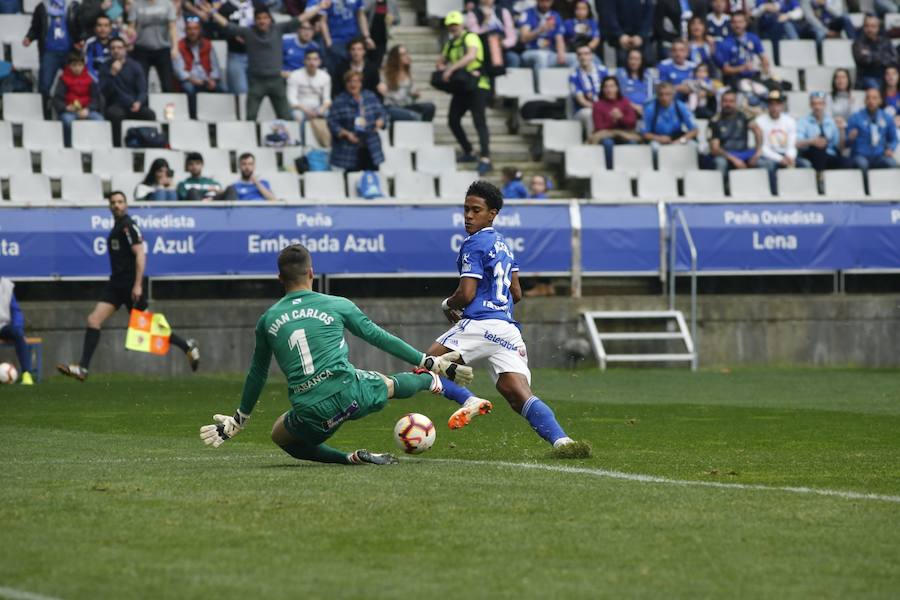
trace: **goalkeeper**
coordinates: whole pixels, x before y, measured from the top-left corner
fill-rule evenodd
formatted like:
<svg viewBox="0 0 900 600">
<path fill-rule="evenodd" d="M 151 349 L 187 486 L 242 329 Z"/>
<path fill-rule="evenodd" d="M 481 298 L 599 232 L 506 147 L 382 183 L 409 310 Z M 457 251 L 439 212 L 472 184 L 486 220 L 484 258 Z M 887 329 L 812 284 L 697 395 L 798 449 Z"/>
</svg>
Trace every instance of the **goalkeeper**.
<svg viewBox="0 0 900 600">
<path fill-rule="evenodd" d="M 287 294 L 263 314 L 256 326 L 256 344 L 251 366 L 245 381 L 240 407 L 233 416 L 214 415 L 215 424 L 200 427 L 200 437 L 206 444 L 217 447 L 241 431 L 249 418 L 266 381 L 272 354 L 287 378 L 291 409 L 276 419 L 271 432 L 272 441 L 294 458 L 319 462 L 345 464 L 390 464 L 398 462 L 391 454 L 375 454 L 363 449 L 348 453 L 324 444 L 346 420 L 355 420 L 382 409 L 390 398 L 406 398 L 426 389 L 437 394 L 443 392 L 439 374 L 464 385 L 472 380 L 472 368 L 452 362 L 458 355 L 428 356 L 376 325 L 348 299 L 312 292 L 313 271 L 310 253 L 303 245 L 295 244 L 285 248 L 278 257 L 279 278 Z M 345 329 L 384 351 L 419 367 L 412 372 L 386 376 L 376 372 L 355 369 L 348 359 L 348 349 L 344 339 Z"/>
</svg>

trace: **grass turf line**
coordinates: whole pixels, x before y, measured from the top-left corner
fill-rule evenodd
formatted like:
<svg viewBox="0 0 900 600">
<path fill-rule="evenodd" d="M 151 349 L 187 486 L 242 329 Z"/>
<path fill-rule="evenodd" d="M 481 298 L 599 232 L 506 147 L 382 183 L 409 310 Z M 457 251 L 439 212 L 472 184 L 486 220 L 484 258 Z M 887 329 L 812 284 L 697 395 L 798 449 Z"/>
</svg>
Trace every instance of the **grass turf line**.
<svg viewBox="0 0 900 600">
<path fill-rule="evenodd" d="M 900 401 L 896 373 L 844 371 L 748 371 L 729 374 L 640 371 L 562 373 L 536 372 L 536 390 L 556 410 L 569 434 L 594 443 L 594 459 L 556 462 L 525 422 L 502 405 L 457 433 L 442 425 L 454 405 L 426 394 L 393 403 L 380 414 L 346 425 L 333 440 L 338 447 L 388 451 L 393 421 L 412 409 L 430 415 L 440 427 L 435 449 L 395 467 L 340 468 L 302 463 L 285 456 L 267 440 L 271 421 L 287 407 L 281 383 L 269 385 L 247 431 L 217 450 L 202 448 L 197 431 L 215 413 L 233 410 L 240 390 L 239 377 L 147 381 L 99 377 L 85 385 L 55 380 L 32 389 L 3 388 L 6 420 L 2 424 L 6 484 L 0 490 L 5 543 L 0 544 L 0 585 L 65 598 L 128 597 L 223 597 L 396 598 L 398 594 L 439 594 L 447 598 L 569 596 L 890 597 L 900 586 L 900 507 L 859 500 L 655 485 L 470 462 L 495 461 L 618 471 L 700 482 L 803 486 L 897 495 L 900 491 Z M 498 400 L 482 381 L 476 391 Z"/>
</svg>

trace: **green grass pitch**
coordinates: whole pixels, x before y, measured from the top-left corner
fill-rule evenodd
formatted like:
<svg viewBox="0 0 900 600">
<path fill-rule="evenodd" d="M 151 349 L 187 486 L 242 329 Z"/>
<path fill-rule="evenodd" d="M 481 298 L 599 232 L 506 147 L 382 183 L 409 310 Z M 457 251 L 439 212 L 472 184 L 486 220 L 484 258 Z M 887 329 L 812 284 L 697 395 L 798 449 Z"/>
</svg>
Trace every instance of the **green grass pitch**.
<svg viewBox="0 0 900 600">
<path fill-rule="evenodd" d="M 288 407 L 281 379 L 271 379 L 246 431 L 217 450 L 203 446 L 197 432 L 217 412 L 230 413 L 236 408 L 242 381 L 238 376 L 153 380 L 96 376 L 85 384 L 56 378 L 36 387 L 0 387 L 0 444 L 3 468 L 0 490 L 0 597 L 103 598 L 361 598 L 897 598 L 900 593 L 900 371 L 770 369 L 690 373 L 682 370 L 536 371 L 535 389 L 556 411 L 567 432 L 594 445 L 593 459 L 562 461 L 550 458 L 546 445 L 493 393 L 483 370 L 474 389 L 495 401 L 495 412 L 454 433 L 445 424 L 454 404 L 427 394 L 391 403 L 382 413 L 345 425 L 332 442 L 342 449 L 393 450 L 392 427 L 398 417 L 411 410 L 429 415 L 439 427 L 434 449 L 389 468 L 324 466 L 292 460 L 268 441 L 271 422 Z"/>
</svg>

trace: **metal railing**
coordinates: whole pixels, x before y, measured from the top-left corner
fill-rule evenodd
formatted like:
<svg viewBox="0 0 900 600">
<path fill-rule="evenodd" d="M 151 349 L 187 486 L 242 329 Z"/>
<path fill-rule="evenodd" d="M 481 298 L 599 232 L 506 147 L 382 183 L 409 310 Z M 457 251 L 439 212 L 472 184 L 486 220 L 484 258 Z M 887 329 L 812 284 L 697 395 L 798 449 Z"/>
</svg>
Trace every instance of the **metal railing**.
<svg viewBox="0 0 900 600">
<path fill-rule="evenodd" d="M 690 255 L 691 298 L 690 302 L 691 324 L 690 329 L 693 348 L 688 348 L 688 351 L 693 353 L 692 370 L 696 370 L 698 366 L 699 348 L 697 333 L 697 286 L 698 258 L 696 246 L 694 242 L 686 219 L 682 210 L 678 208 L 673 208 L 669 224 L 669 259 L 668 263 L 669 287 L 669 309 L 674 311 L 676 296 L 677 242 L 678 227 L 682 229 L 687 243 Z"/>
</svg>

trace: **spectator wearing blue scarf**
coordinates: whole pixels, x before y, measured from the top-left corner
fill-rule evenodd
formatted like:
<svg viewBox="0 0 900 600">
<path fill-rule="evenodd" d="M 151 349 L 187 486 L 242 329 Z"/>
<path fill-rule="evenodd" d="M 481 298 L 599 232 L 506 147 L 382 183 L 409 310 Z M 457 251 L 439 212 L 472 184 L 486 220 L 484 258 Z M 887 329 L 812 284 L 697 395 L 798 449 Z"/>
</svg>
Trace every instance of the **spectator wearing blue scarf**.
<svg viewBox="0 0 900 600">
<path fill-rule="evenodd" d="M 37 40 L 40 59 L 39 74 L 39 90 L 45 100 L 49 98 L 53 82 L 57 74 L 66 64 L 67 57 L 74 45 L 80 38 L 80 34 L 77 15 L 79 6 L 77 2 L 66 3 L 66 0 L 46 0 L 37 5 L 33 14 L 30 27 L 21 43 L 26 47 Z"/>
</svg>

